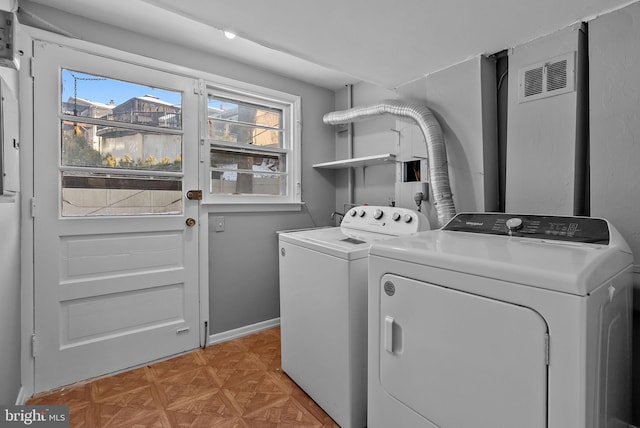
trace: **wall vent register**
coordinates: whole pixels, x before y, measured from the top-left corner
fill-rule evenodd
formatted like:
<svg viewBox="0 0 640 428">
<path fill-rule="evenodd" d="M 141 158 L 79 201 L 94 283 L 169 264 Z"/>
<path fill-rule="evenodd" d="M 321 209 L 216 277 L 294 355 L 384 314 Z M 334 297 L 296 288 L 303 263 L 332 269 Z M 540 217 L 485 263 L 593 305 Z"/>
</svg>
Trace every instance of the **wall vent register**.
<svg viewBox="0 0 640 428">
<path fill-rule="evenodd" d="M 575 52 L 566 54 L 531 65 L 520 69 L 519 74 L 519 102 L 521 103 L 575 91 Z"/>
</svg>

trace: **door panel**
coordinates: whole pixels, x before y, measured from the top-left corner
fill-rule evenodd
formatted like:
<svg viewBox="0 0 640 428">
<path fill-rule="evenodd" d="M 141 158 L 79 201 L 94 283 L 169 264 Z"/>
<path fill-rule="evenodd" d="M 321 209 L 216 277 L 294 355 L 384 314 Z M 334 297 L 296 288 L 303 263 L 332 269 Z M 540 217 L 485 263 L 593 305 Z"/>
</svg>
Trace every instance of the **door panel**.
<svg viewBox="0 0 640 428">
<path fill-rule="evenodd" d="M 34 47 L 34 218 L 35 392 L 42 391 L 124 369 L 199 347 L 198 225 L 189 228 L 184 221 L 189 217 L 198 218 L 198 202 L 186 199 L 184 190 L 198 188 L 198 95 L 194 93 L 195 80 L 58 46 L 36 41 Z M 90 76 L 107 76 L 93 80 L 133 82 L 179 94 L 179 105 L 171 105 L 172 111 L 147 111 L 156 99 L 134 95 L 127 101 L 86 103 L 99 106 L 98 110 L 85 110 L 87 116 L 77 121 L 70 115 L 80 112 L 80 97 L 65 111 L 61 81 L 67 69 L 74 70 L 77 85 L 89 84 Z M 161 162 L 152 157 L 153 153 L 172 154 Z M 137 151 L 142 155 L 138 160 L 131 160 L 128 153 Z M 136 104 L 143 97 L 147 107 Z M 111 117 L 117 117 L 120 122 L 112 125 Z M 171 103 L 159 103 L 164 110 Z"/>
<path fill-rule="evenodd" d="M 61 275 L 61 281 L 70 280 L 89 275 L 110 274 L 158 269 L 183 268 L 184 264 L 182 248 L 184 244 L 181 230 L 176 232 L 112 234 L 97 236 L 65 236 L 60 241 L 60 252 L 63 263 Z"/>
<path fill-rule="evenodd" d="M 531 309 L 398 276 L 388 274 L 383 277 L 379 291 L 381 299 L 380 340 L 380 383 L 389 394 L 437 426 L 448 427 L 508 428 L 542 428 L 546 426 L 547 408 L 546 324 L 539 314 Z"/>
</svg>

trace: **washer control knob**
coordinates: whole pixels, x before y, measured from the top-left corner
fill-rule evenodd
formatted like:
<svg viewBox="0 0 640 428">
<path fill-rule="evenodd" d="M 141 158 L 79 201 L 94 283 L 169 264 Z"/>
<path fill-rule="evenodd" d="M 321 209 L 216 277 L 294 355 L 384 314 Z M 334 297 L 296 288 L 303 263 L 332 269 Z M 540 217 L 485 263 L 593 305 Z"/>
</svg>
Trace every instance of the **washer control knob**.
<svg viewBox="0 0 640 428">
<path fill-rule="evenodd" d="M 405 214 L 403 217 L 403 221 L 406 223 L 411 223 L 413 219 L 413 217 L 409 214 Z"/>
<path fill-rule="evenodd" d="M 383 211 L 380 209 L 376 209 L 373 216 L 374 218 L 374 219 L 378 220 L 382 218 L 383 216 Z"/>
<path fill-rule="evenodd" d="M 350 214 L 353 218 L 354 217 L 358 214 L 357 213 L 356 209 L 352 209 L 350 212 Z"/>
<path fill-rule="evenodd" d="M 515 218 L 511 218 L 506 221 L 506 226 L 509 232 L 517 231 L 523 227 L 523 222 L 521 218 L 513 217 Z"/>
<path fill-rule="evenodd" d="M 401 215 L 397 212 L 394 212 L 392 215 L 392 219 L 397 222 L 398 221 L 401 219 Z"/>
<path fill-rule="evenodd" d="M 364 217 L 366 215 L 366 211 L 363 209 L 361 209 L 358 213 L 359 217 Z"/>
</svg>

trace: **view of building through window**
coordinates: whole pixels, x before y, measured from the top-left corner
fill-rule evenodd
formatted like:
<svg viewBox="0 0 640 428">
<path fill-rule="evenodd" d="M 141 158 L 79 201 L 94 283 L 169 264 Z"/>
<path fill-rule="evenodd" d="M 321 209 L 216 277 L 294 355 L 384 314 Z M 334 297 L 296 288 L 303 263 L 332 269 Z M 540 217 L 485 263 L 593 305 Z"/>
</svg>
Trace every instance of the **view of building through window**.
<svg viewBox="0 0 640 428">
<path fill-rule="evenodd" d="M 62 73 L 61 136 L 61 164 L 63 193 L 62 212 L 65 216 L 90 215 L 124 215 L 154 213 L 180 213 L 182 209 L 180 176 L 160 174 L 164 172 L 181 172 L 183 143 L 181 93 L 64 69 Z M 150 172 L 145 177 L 131 172 L 140 170 Z M 107 170 L 119 170 L 116 177 Z"/>
<path fill-rule="evenodd" d="M 207 138 L 210 142 L 210 194 L 253 195 L 283 195 L 286 191 L 286 164 L 285 129 L 283 123 L 283 110 L 262 105 L 239 101 L 210 94 L 208 104 Z"/>
</svg>

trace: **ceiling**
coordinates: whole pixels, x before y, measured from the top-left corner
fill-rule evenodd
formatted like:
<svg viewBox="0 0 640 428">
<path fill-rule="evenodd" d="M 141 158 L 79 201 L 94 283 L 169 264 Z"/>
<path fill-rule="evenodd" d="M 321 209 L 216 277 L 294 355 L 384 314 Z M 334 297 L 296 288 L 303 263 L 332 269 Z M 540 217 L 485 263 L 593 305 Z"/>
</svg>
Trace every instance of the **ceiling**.
<svg viewBox="0 0 640 428">
<path fill-rule="evenodd" d="M 342 88 L 347 84 L 365 81 L 391 89 L 480 54 L 491 54 L 526 42 L 633 2 L 629 0 L 327 0 L 320 1 L 276 0 L 271 2 L 252 0 L 114 0 L 105 1 L 85 0 L 19 0 L 19 5 L 36 3 L 151 36 L 227 57 L 258 67 L 334 90 Z M 240 36 L 232 40 L 225 39 L 221 30 L 231 30 Z"/>
</svg>

